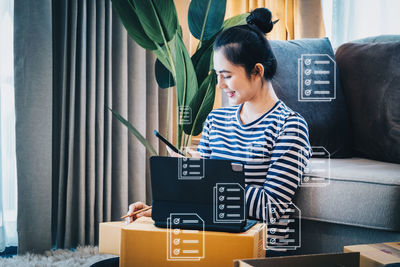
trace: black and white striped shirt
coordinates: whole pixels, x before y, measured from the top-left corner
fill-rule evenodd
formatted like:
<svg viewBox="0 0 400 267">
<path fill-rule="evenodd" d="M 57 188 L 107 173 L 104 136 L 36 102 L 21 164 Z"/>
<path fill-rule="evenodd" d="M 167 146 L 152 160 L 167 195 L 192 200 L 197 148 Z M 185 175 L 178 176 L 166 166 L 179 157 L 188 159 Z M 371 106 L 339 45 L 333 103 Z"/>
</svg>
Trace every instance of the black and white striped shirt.
<svg viewBox="0 0 400 267">
<path fill-rule="evenodd" d="M 244 163 L 246 189 L 246 208 L 249 218 L 266 221 L 282 219 L 289 216 L 282 212 L 292 200 L 298 187 L 301 176 L 311 154 L 311 149 L 308 138 L 308 126 L 303 117 L 286 106 L 282 101 L 278 100 L 271 109 L 256 120 L 248 124 L 242 124 L 239 116 L 242 105 L 221 108 L 212 111 L 206 119 L 198 149 L 203 158 L 236 160 Z M 285 232 L 287 224 L 277 225 L 276 238 L 288 238 Z M 275 212 L 270 210 L 271 203 L 278 208 Z"/>
</svg>

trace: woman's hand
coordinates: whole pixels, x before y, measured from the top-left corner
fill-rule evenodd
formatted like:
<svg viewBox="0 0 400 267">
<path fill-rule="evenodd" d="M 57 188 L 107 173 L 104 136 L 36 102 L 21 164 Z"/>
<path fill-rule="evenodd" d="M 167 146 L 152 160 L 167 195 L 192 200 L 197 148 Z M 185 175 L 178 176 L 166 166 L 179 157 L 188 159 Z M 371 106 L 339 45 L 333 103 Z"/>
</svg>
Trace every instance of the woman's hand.
<svg viewBox="0 0 400 267">
<path fill-rule="evenodd" d="M 198 152 L 189 148 L 187 148 L 186 151 L 185 151 L 188 156 L 188 157 L 197 158 L 201 158 L 201 154 Z M 172 149 L 167 146 L 166 147 L 166 148 L 168 152 L 171 155 L 169 156 L 176 157 L 185 157 L 173 151 L 172 150 Z"/>
<path fill-rule="evenodd" d="M 185 157 L 175 152 L 168 146 L 166 146 L 166 148 L 170 156 L 175 157 L 180 157 L 182 158 Z"/>
<path fill-rule="evenodd" d="M 136 202 L 134 203 L 129 205 L 129 209 L 127 213 L 128 216 L 136 211 L 149 207 L 149 206 L 141 202 Z M 137 218 L 145 216 L 147 217 L 151 217 L 152 211 L 152 209 L 149 209 L 149 210 L 142 212 L 132 216 L 127 217 L 125 220 L 126 223 L 130 223 L 137 219 Z"/>
</svg>

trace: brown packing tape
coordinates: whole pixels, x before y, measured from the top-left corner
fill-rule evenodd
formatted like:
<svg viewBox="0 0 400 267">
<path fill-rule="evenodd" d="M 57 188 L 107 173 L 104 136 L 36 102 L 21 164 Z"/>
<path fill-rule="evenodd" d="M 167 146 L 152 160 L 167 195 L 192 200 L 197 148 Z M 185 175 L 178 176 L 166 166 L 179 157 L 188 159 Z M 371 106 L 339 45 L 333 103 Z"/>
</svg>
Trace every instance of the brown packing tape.
<svg viewBox="0 0 400 267">
<path fill-rule="evenodd" d="M 373 244 L 369 245 L 371 246 L 386 254 L 391 255 L 398 257 L 398 258 L 400 262 L 400 243 L 380 243 L 378 244 Z M 395 245 L 397 244 L 397 246 Z"/>
<path fill-rule="evenodd" d="M 395 242 L 391 243 L 385 243 L 388 245 L 398 250 L 400 250 L 400 242 Z"/>
<path fill-rule="evenodd" d="M 398 242 L 394 243 L 390 243 L 370 244 L 360 245 L 344 246 L 344 252 L 360 252 L 360 267 L 372 267 L 381 266 L 387 264 L 400 262 L 400 257 L 398 253 L 400 247 Z"/>
<path fill-rule="evenodd" d="M 257 257 L 260 258 L 266 257 L 265 256 L 266 252 L 264 248 L 264 240 L 266 225 L 264 224 L 259 224 L 257 231 L 258 231 L 258 243 L 256 243 L 256 246 L 255 251 L 258 251 Z"/>
</svg>

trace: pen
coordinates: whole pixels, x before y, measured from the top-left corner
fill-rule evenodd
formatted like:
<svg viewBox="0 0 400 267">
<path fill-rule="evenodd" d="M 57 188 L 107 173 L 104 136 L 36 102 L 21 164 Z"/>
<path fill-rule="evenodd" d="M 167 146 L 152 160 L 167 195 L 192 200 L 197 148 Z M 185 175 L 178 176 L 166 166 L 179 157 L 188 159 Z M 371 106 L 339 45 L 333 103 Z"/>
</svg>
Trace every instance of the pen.
<svg viewBox="0 0 400 267">
<path fill-rule="evenodd" d="M 129 215 L 122 216 L 121 219 L 123 219 L 133 216 L 137 214 L 148 210 L 152 208 L 152 206 L 150 206 L 145 208 L 144 208 L 140 210 L 136 211 Z"/>
</svg>

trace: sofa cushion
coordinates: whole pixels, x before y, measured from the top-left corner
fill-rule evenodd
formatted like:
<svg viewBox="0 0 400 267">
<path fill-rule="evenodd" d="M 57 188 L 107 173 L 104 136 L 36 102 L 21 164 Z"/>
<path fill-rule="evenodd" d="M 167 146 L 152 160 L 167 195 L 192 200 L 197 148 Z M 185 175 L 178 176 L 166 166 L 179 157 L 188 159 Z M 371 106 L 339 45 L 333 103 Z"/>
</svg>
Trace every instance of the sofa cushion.
<svg viewBox="0 0 400 267">
<path fill-rule="evenodd" d="M 383 42 L 387 42 L 400 41 L 400 35 L 381 35 L 377 36 L 373 36 L 355 40 L 351 41 L 353 43 L 370 43 Z"/>
<path fill-rule="evenodd" d="M 347 43 L 339 47 L 336 53 L 337 64 L 341 75 L 342 86 L 351 118 L 354 140 L 354 147 L 360 156 L 367 157 L 372 159 L 396 163 L 400 163 L 400 67 L 400 42 L 384 42 L 382 43 Z"/>
<path fill-rule="evenodd" d="M 351 143 L 351 134 L 348 115 L 343 94 L 340 83 L 336 81 L 336 94 L 335 98 L 329 101 L 299 101 L 299 75 L 298 60 L 302 59 L 302 55 L 326 55 L 334 60 L 334 54 L 330 42 L 326 37 L 321 39 L 306 39 L 287 41 L 283 41 L 271 40 L 270 43 L 277 60 L 277 71 L 272 81 L 273 86 L 278 97 L 291 108 L 301 114 L 307 122 L 309 127 L 310 141 L 313 146 L 322 146 L 330 153 L 331 157 L 336 158 L 348 157 L 352 156 Z M 338 73 L 336 70 L 336 78 L 332 71 L 327 78 L 339 80 Z"/>
<path fill-rule="evenodd" d="M 321 221 L 365 227 L 370 228 L 394 231 L 400 231 L 400 165 L 359 158 L 353 158 L 349 159 L 330 159 L 330 183 L 323 187 L 300 187 L 295 202 L 302 212 L 302 218 Z M 315 159 L 311 159 L 310 163 L 311 173 L 313 168 Z"/>
</svg>

